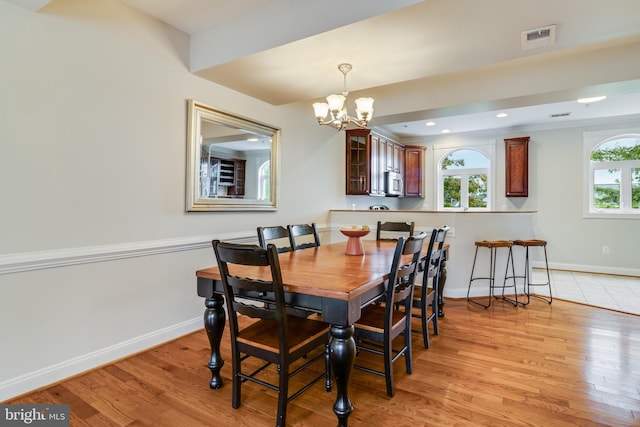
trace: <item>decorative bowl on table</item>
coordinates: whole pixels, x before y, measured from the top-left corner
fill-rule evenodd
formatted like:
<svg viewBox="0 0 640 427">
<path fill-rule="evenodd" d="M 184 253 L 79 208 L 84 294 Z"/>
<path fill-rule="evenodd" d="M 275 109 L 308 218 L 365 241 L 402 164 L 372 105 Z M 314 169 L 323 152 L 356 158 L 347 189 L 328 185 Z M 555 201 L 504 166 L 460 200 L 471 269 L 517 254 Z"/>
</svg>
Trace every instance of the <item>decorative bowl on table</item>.
<svg viewBox="0 0 640 427">
<path fill-rule="evenodd" d="M 340 232 L 344 235 L 348 237 L 347 245 L 345 252 L 346 255 L 363 255 L 364 251 L 362 243 L 359 238 L 369 234 L 370 230 L 367 226 L 359 227 L 354 226 L 350 228 L 340 228 Z"/>
<path fill-rule="evenodd" d="M 346 236 L 351 237 L 361 237 L 366 235 L 369 234 L 370 230 L 368 229 L 354 229 L 342 228 L 341 227 L 340 232 Z"/>
</svg>

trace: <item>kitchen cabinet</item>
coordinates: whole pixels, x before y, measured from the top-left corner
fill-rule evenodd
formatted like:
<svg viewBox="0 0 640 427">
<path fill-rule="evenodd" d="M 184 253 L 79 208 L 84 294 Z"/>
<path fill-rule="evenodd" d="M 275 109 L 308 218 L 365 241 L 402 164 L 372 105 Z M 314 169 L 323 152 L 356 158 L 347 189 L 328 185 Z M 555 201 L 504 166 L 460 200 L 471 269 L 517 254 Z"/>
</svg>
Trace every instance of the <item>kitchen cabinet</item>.
<svg viewBox="0 0 640 427">
<path fill-rule="evenodd" d="M 346 131 L 346 194 L 353 195 L 385 196 L 385 172 L 395 172 L 405 176 L 405 146 L 369 129 L 354 129 Z M 413 170 L 412 175 L 418 173 L 420 177 L 417 181 L 412 177 L 412 182 L 419 182 L 421 194 L 422 180 L 422 160 L 420 160 L 420 171 Z"/>
<path fill-rule="evenodd" d="M 530 137 L 522 137 L 518 138 L 513 138 L 505 139 L 505 193 L 506 197 L 528 197 L 528 145 Z"/>
<path fill-rule="evenodd" d="M 385 150 L 385 140 L 372 133 L 371 138 L 370 167 L 370 179 L 371 181 L 369 194 L 374 195 L 384 195 L 384 173 L 383 175 L 384 166 L 383 162 Z"/>
<path fill-rule="evenodd" d="M 403 145 L 393 142 L 393 156 L 392 154 L 393 159 L 392 163 L 393 167 L 392 171 L 397 173 L 404 174 L 405 156 L 405 148 Z"/>
<path fill-rule="evenodd" d="M 211 156 L 209 159 L 210 166 L 209 189 L 208 197 L 240 197 L 244 196 L 245 188 L 245 172 L 246 160 L 240 159 L 224 158 Z"/>
<path fill-rule="evenodd" d="M 368 195 L 371 191 L 371 144 L 370 131 L 366 129 L 346 130 L 346 194 L 353 195 Z"/>
<path fill-rule="evenodd" d="M 403 145 L 390 140 L 386 140 L 385 143 L 386 150 L 385 151 L 385 171 L 387 171 L 399 173 L 403 173 L 404 163 L 404 147 Z"/>
<path fill-rule="evenodd" d="M 231 195 L 238 196 L 244 196 L 245 192 L 245 178 L 246 160 L 236 159 L 234 161 L 234 183 L 230 190 Z"/>
<path fill-rule="evenodd" d="M 404 149 L 404 197 L 424 197 L 423 184 L 423 168 L 426 148 L 423 146 L 405 146 Z"/>
</svg>

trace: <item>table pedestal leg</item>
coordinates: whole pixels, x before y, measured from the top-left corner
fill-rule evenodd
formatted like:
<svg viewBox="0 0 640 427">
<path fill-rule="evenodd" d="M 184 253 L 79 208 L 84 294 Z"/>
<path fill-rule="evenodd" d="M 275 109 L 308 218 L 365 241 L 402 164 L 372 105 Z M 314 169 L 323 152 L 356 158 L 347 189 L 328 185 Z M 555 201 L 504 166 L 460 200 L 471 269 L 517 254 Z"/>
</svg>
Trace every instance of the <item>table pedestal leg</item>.
<svg viewBox="0 0 640 427">
<path fill-rule="evenodd" d="M 220 371 L 224 363 L 220 353 L 220 344 L 222 337 L 226 320 L 224 308 L 224 298 L 220 295 L 214 294 L 212 298 L 206 298 L 205 303 L 206 309 L 204 315 L 204 324 L 211 348 L 211 355 L 208 366 L 212 374 L 212 378 L 210 382 L 210 388 L 215 389 L 219 388 L 224 384 L 220 375 Z"/>
<path fill-rule="evenodd" d="M 353 406 L 348 397 L 348 385 L 355 358 L 355 350 L 354 329 L 353 325 L 343 326 L 332 324 L 330 328 L 331 337 L 330 346 L 330 355 L 331 365 L 335 378 L 337 389 L 337 395 L 335 404 L 333 409 L 338 418 L 338 427 L 348 427 L 348 418 L 353 410 Z"/>
</svg>

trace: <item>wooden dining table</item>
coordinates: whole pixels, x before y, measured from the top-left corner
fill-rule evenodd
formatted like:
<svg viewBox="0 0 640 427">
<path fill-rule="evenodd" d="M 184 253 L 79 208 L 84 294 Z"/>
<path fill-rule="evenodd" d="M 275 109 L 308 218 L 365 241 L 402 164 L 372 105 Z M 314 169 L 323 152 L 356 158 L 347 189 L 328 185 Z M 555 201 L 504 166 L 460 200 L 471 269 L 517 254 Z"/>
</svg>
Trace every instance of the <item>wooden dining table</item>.
<svg viewBox="0 0 640 427">
<path fill-rule="evenodd" d="M 318 313 L 324 321 L 330 324 L 330 358 L 337 392 L 333 410 L 338 419 L 338 426 L 346 426 L 353 407 L 348 395 L 349 380 L 355 359 L 354 323 L 360 318 L 362 308 L 383 292 L 391 265 L 396 242 L 363 240 L 364 255 L 345 255 L 346 241 L 280 254 L 279 258 L 287 304 L 306 311 Z M 204 326 L 211 346 L 211 355 L 208 366 L 212 374 L 210 387 L 215 389 L 223 386 L 220 371 L 224 363 L 220 353 L 220 344 L 226 320 L 222 284 L 217 266 L 196 271 L 198 296 L 205 298 Z"/>
</svg>

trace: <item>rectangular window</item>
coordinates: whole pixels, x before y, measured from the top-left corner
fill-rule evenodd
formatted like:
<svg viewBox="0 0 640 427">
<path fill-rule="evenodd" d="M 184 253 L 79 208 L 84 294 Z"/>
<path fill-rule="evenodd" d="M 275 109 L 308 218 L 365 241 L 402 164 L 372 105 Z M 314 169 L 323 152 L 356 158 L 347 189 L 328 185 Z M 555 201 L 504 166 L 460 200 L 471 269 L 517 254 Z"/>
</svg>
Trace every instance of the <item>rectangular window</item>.
<svg viewBox="0 0 640 427">
<path fill-rule="evenodd" d="M 444 176 L 443 179 L 444 188 L 443 191 L 443 206 L 446 208 L 456 208 L 460 207 L 461 183 L 461 176 Z"/>
<path fill-rule="evenodd" d="M 620 183 L 621 173 L 620 169 L 596 169 L 594 172 L 594 186 L 593 190 L 594 204 L 594 208 L 599 209 L 620 209 Z"/>
<path fill-rule="evenodd" d="M 468 185 L 468 196 L 469 208 L 487 208 L 487 175 L 470 175 Z"/>
</svg>

